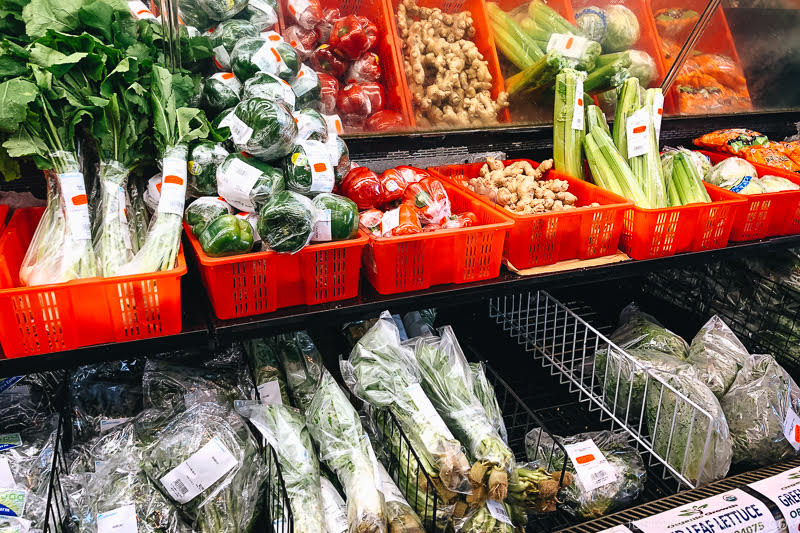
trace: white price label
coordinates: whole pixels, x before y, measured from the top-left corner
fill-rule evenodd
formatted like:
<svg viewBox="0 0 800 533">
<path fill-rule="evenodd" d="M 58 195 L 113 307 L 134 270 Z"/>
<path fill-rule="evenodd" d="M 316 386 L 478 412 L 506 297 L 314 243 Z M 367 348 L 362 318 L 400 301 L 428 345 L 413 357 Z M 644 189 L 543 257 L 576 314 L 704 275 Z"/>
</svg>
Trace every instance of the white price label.
<svg viewBox="0 0 800 533">
<path fill-rule="evenodd" d="M 296 19 L 310 7 L 310 3 L 309 0 L 288 0 L 288 3 L 287 3 L 289 11 Z"/>
<path fill-rule="evenodd" d="M 632 531 L 627 527 L 623 525 L 618 525 L 611 528 L 600 531 L 599 533 L 632 533 Z"/>
<path fill-rule="evenodd" d="M 266 41 L 251 57 L 251 62 L 257 66 L 261 71 L 277 75 L 288 69 L 276 46 L 284 41 L 278 33 L 272 31 L 261 32 L 260 36 Z"/>
<path fill-rule="evenodd" d="M 326 477 L 321 477 L 320 481 L 326 528 L 326 533 L 347 533 L 349 527 L 345 508 L 345 504 L 342 498 L 331 482 Z"/>
<path fill-rule="evenodd" d="M 785 520 L 788 532 L 796 532 L 800 530 L 800 467 L 796 467 L 766 479 L 749 484 L 748 486 L 771 500 L 780 510 Z"/>
<path fill-rule="evenodd" d="M 663 114 L 664 102 L 664 97 L 662 93 L 658 92 L 654 94 L 653 108 L 652 111 L 654 132 L 657 140 L 660 138 L 660 133 Z"/>
<path fill-rule="evenodd" d="M 341 119 L 339 115 L 323 115 L 327 125 L 329 136 L 333 136 L 333 134 L 340 135 L 343 133 L 343 127 Z"/>
<path fill-rule="evenodd" d="M 318 141 L 308 140 L 300 143 L 304 150 L 312 176 L 312 181 L 310 189 L 310 193 L 326 193 L 332 191 L 335 181 L 335 177 L 331 160 L 330 153 L 323 142 Z"/>
<path fill-rule="evenodd" d="M 8 459 L 5 457 L 0 457 L 0 488 L 12 488 L 16 487 L 16 483 L 15 483 Z"/>
<path fill-rule="evenodd" d="M 390 236 L 392 230 L 399 225 L 399 207 L 394 209 L 383 213 L 380 224 L 380 230 L 381 236 Z"/>
<path fill-rule="evenodd" d="M 628 159 L 647 154 L 649 147 L 650 126 L 649 111 L 645 108 L 641 108 L 628 117 L 626 122 L 627 144 L 627 155 Z"/>
<path fill-rule="evenodd" d="M 591 41 L 583 37 L 569 34 L 563 34 L 553 33 L 550 38 L 547 45 L 546 51 L 555 50 L 565 57 L 577 59 L 581 58 L 591 42 Z"/>
<path fill-rule="evenodd" d="M 262 173 L 259 169 L 243 161 L 237 157 L 232 157 L 229 165 L 219 165 L 217 172 L 217 186 L 218 192 L 225 200 L 229 204 L 237 209 L 248 212 L 254 212 L 256 208 L 250 196 L 251 192 L 256 184 Z"/>
<path fill-rule="evenodd" d="M 137 20 L 151 19 L 152 20 L 158 20 L 149 8 L 140 0 L 128 0 L 128 5 L 131 12 Z"/>
<path fill-rule="evenodd" d="M 131 418 L 126 418 L 101 418 L 100 423 L 100 433 L 102 434 L 116 427 L 129 421 Z"/>
<path fill-rule="evenodd" d="M 382 464 L 377 465 L 380 478 L 380 484 L 382 488 L 381 492 L 383 493 L 386 502 L 396 502 L 408 505 L 405 498 Z"/>
<path fill-rule="evenodd" d="M 768 507 L 758 499 L 739 489 L 735 489 L 730 491 L 672 509 L 638 521 L 634 521 L 633 525 L 643 533 L 689 533 L 722 532 L 726 531 L 739 532 L 777 533 L 778 529 L 777 524 Z"/>
<path fill-rule="evenodd" d="M 214 437 L 190 457 L 160 479 L 160 482 L 175 501 L 182 504 L 187 503 L 211 486 L 233 468 L 237 466 L 237 460 L 218 437 Z"/>
<path fill-rule="evenodd" d="M 572 123 L 571 129 L 584 131 L 584 122 L 585 108 L 583 84 L 583 79 L 579 77 L 576 81 Z"/>
<path fill-rule="evenodd" d="M 212 75 L 212 78 L 216 79 L 220 81 L 228 87 L 238 94 L 240 93 L 242 86 L 241 82 L 237 79 L 233 73 L 229 72 L 219 72 Z"/>
<path fill-rule="evenodd" d="M 257 387 L 258 393 L 262 403 L 269 405 L 282 405 L 282 399 L 280 389 L 280 384 L 276 379 L 262 384 Z"/>
<path fill-rule="evenodd" d="M 231 63 L 230 56 L 228 52 L 223 45 L 219 45 L 212 49 L 213 55 L 213 59 L 217 67 L 224 70 L 230 68 Z"/>
<path fill-rule="evenodd" d="M 453 436 L 436 410 L 424 392 L 420 384 L 416 383 L 406 388 L 407 392 L 413 401 L 418 410 L 429 425 L 446 438 L 453 439 Z"/>
<path fill-rule="evenodd" d="M 494 500 L 489 499 L 486 503 L 487 508 L 492 516 L 497 520 L 504 523 L 509 525 L 513 525 L 511 520 L 503 504 Z"/>
<path fill-rule="evenodd" d="M 253 129 L 236 116 L 234 112 L 230 112 L 219 124 L 219 128 L 225 127 L 229 127 L 232 141 L 238 145 L 244 145 L 249 141 L 253 134 Z"/>
<path fill-rule="evenodd" d="M 783 424 L 783 432 L 785 437 L 791 446 L 796 450 L 800 450 L 800 418 L 794 410 L 789 405 Z"/>
<path fill-rule="evenodd" d="M 137 523 L 136 509 L 134 504 L 129 504 L 97 515 L 97 533 L 137 533 L 138 530 Z"/>
<path fill-rule="evenodd" d="M 583 490 L 590 491 L 614 482 L 617 478 L 616 474 L 602 453 L 592 439 L 590 439 L 573 444 L 565 445 L 566 452 L 574 467 L 579 480 L 583 486 Z"/>
<path fill-rule="evenodd" d="M 61 190 L 62 198 L 65 208 L 65 218 L 73 239 L 78 240 L 87 240 L 91 239 L 91 228 L 90 217 L 88 207 L 88 200 L 85 187 L 84 177 L 81 172 L 69 172 L 58 175 Z"/>
<path fill-rule="evenodd" d="M 332 240 L 331 217 L 331 209 L 323 209 L 317 211 L 317 218 L 315 222 L 312 241 L 319 242 L 326 242 Z"/>
<path fill-rule="evenodd" d="M 187 162 L 185 159 L 172 157 L 164 157 L 162 165 L 162 170 L 163 176 L 161 185 L 160 198 L 158 204 L 158 212 L 173 214 L 183 217 L 186 194 L 188 169 Z"/>
<path fill-rule="evenodd" d="M 249 0 L 248 4 L 250 8 L 254 8 L 264 13 L 270 14 L 275 12 L 273 7 L 263 0 Z"/>
</svg>

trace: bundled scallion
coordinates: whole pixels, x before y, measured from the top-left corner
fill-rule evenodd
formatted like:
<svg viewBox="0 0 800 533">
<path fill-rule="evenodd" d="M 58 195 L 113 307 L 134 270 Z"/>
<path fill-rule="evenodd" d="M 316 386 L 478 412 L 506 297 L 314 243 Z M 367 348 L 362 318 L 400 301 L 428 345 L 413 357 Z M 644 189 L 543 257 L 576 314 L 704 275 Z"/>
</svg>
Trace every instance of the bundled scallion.
<svg viewBox="0 0 800 533">
<path fill-rule="evenodd" d="M 554 168 L 559 171 L 571 176 L 583 179 L 584 175 L 583 162 L 583 140 L 585 135 L 583 78 L 585 74 L 570 68 L 562 70 L 556 78 L 554 112 L 553 141 L 553 150 Z"/>
</svg>

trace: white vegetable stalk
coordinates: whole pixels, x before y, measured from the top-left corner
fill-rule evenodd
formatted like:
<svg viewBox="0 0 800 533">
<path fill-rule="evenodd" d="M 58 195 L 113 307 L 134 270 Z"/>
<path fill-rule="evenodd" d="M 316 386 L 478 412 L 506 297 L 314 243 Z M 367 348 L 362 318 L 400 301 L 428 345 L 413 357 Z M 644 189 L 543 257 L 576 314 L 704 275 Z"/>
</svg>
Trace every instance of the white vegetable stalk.
<svg viewBox="0 0 800 533">
<path fill-rule="evenodd" d="M 101 223 L 99 237 L 97 245 L 100 275 L 104 277 L 111 277 L 116 275 L 122 266 L 130 262 L 133 257 L 132 245 L 126 210 L 126 185 L 129 173 L 129 169 L 117 161 L 100 162 L 99 169 L 100 183 L 102 190 L 101 213 Z"/>
</svg>

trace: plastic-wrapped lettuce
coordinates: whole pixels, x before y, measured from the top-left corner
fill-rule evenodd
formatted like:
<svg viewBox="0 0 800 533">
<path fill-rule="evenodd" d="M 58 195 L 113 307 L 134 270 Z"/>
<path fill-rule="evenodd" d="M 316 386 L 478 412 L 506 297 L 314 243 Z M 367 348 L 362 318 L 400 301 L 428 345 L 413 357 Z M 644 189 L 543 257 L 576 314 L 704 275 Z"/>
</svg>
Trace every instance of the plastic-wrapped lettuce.
<svg viewBox="0 0 800 533">
<path fill-rule="evenodd" d="M 800 186 L 786 178 L 772 175 L 765 175 L 758 180 L 765 193 L 800 189 Z"/>
<path fill-rule="evenodd" d="M 658 73 L 655 62 L 651 55 L 646 52 L 638 50 L 630 50 L 628 54 L 631 60 L 631 65 L 628 69 L 631 77 L 638 77 L 641 87 L 647 87 L 654 80 L 658 77 Z"/>
<path fill-rule="evenodd" d="M 229 70 L 231 67 L 231 54 L 238 40 L 244 37 L 255 37 L 259 34 L 259 29 L 249 21 L 238 19 L 230 19 L 220 23 L 214 28 L 210 29 L 207 35 L 209 39 L 214 55 L 214 61 L 218 68 L 222 70 Z"/>
<path fill-rule="evenodd" d="M 287 385 L 275 347 L 275 342 L 271 339 L 252 339 L 245 342 L 244 346 L 247 353 L 255 381 L 256 388 L 261 401 L 268 404 L 280 403 L 286 405 L 290 405 L 288 394 Z"/>
<path fill-rule="evenodd" d="M 266 341 L 274 351 L 284 370 L 289 391 L 294 405 L 302 411 L 306 410 L 319 384 L 324 368 L 322 357 L 311 338 L 305 330 L 296 332 L 280 334 L 270 338 Z"/>
<path fill-rule="evenodd" d="M 294 146 L 293 142 L 297 134 L 297 127 L 289 109 L 279 102 L 274 102 L 263 98 L 253 97 L 242 101 L 228 114 L 219 123 L 219 127 L 226 127 L 230 129 L 231 138 L 239 152 L 246 152 L 264 161 L 271 161 L 288 155 Z"/>
<path fill-rule="evenodd" d="M 59 396 L 63 390 L 64 378 L 64 371 L 27 374 L 23 376 L 12 376 L 0 380 L 0 426 L 6 434 L 20 432 L 23 438 L 28 434 L 37 435 L 45 428 L 49 427 L 52 416 L 56 411 L 53 403 Z"/>
<path fill-rule="evenodd" d="M 791 377 L 775 360 L 771 355 L 750 355 L 730 388 L 721 400 L 721 405 L 727 419 L 733 444 L 733 464 L 742 463 L 750 465 L 768 465 L 779 462 L 798 453 L 785 438 L 783 426 L 790 408 L 795 413 L 800 412 L 800 389 Z"/>
<path fill-rule="evenodd" d="M 198 30 L 203 31 L 211 26 L 212 22 L 205 10 L 201 9 L 200 5 L 200 0 L 179 0 L 179 15 L 185 24 Z"/>
<path fill-rule="evenodd" d="M 206 196 L 217 196 L 216 172 L 218 167 L 229 154 L 222 144 L 206 141 L 195 144 L 190 151 L 188 166 L 188 188 L 190 195 L 195 197 Z"/>
<path fill-rule="evenodd" d="M 718 400 L 692 368 L 673 373 L 656 370 L 651 371 L 665 383 L 690 400 L 710 415 L 710 419 L 669 388 L 652 380 L 646 395 L 646 407 L 647 423 L 655 451 L 692 483 L 700 485 L 725 477 L 730 467 L 733 452 L 728 424 Z"/>
<path fill-rule="evenodd" d="M 300 60 L 295 50 L 275 32 L 263 32 L 257 37 L 244 37 L 238 40 L 231 54 L 231 67 L 237 78 L 242 81 L 247 80 L 259 72 L 266 72 L 274 75 L 288 82 L 294 80 L 300 69 Z"/>
<path fill-rule="evenodd" d="M 232 214 L 232 210 L 229 204 L 217 197 L 207 196 L 196 199 L 187 207 L 184 215 L 184 219 L 191 228 L 194 235 L 198 236 L 216 219 L 223 215 Z"/>
<path fill-rule="evenodd" d="M 242 100 L 256 97 L 274 101 L 280 101 L 292 112 L 295 108 L 296 96 L 290 85 L 285 81 L 272 74 L 264 72 L 258 72 L 244 83 L 242 91 Z"/>
<path fill-rule="evenodd" d="M 640 34 L 640 29 L 639 22 L 635 14 L 628 8 L 622 5 L 611 5 L 605 10 L 606 24 L 606 29 L 604 37 L 601 43 L 605 53 L 622 51 L 630 48 L 639 40 Z"/>
<path fill-rule="evenodd" d="M 284 177 L 282 172 L 271 165 L 250 157 L 246 157 L 238 152 L 229 155 L 217 169 L 217 191 L 231 206 L 244 212 L 255 213 L 279 192 L 285 189 Z"/>
<path fill-rule="evenodd" d="M 293 520 L 293 531 L 297 533 L 322 533 L 325 527 L 323 506 L 320 483 L 320 472 L 317 457 L 303 416 L 296 410 L 286 405 L 265 405 L 252 402 L 237 402 L 236 410 L 253 424 L 276 453 L 282 479 L 291 508 Z"/>
<path fill-rule="evenodd" d="M 313 242 L 323 242 L 353 239 L 358 235 L 359 221 L 358 209 L 355 202 L 346 197 L 330 193 L 322 193 L 315 197 L 312 202 L 317 211 L 317 217 L 312 238 Z"/>
<path fill-rule="evenodd" d="M 576 467 L 572 460 L 564 455 L 548 434 L 540 428 L 535 428 L 526 435 L 525 444 L 528 458 L 536 463 L 550 462 L 553 472 L 559 472 L 567 461 L 566 469 L 572 474 L 572 482 L 560 492 L 563 508 L 572 514 L 587 519 L 599 517 L 629 506 L 637 500 L 642 493 L 646 479 L 646 473 L 643 460 L 636 448 L 629 444 L 627 434 L 621 431 L 614 432 L 610 431 L 588 432 L 566 437 L 555 437 L 570 453 L 570 447 L 580 449 L 591 441 L 605 458 L 610 470 L 599 486 L 593 476 Z"/>
<path fill-rule="evenodd" d="M 754 166 L 750 162 L 738 157 L 730 157 L 721 161 L 715 165 L 704 175 L 703 180 L 709 183 L 743 194 L 758 193 L 762 192 L 761 188 L 757 185 L 757 172 Z"/>
<path fill-rule="evenodd" d="M 240 96 L 242 85 L 232 72 L 218 72 L 202 80 L 202 103 L 203 109 L 211 115 L 215 115 L 224 110 L 235 106 L 240 100 Z"/>
<path fill-rule="evenodd" d="M 737 374 L 749 357 L 749 353 L 733 332 L 720 317 L 715 315 L 704 325 L 694 338 L 690 347 L 688 360 L 695 368 L 699 377 L 711 390 L 717 398 L 721 398 L 735 380 Z"/>
<path fill-rule="evenodd" d="M 296 253 L 308 244 L 312 237 L 317 214 L 311 200 L 295 192 L 283 190 L 279 192 L 270 199 L 259 212 L 258 233 L 273 251 L 286 253 Z"/>
<path fill-rule="evenodd" d="M 505 443 L 508 443 L 508 435 L 502 412 L 499 405 L 494 388 L 488 380 L 483 362 L 478 363 L 469 363 L 473 377 L 473 389 L 476 396 L 483 406 L 493 425 Z"/>
<path fill-rule="evenodd" d="M 587 6 L 575 14 L 575 18 L 576 24 L 583 34 L 588 38 L 601 44 L 605 36 L 607 24 L 605 10 L 596 6 Z"/>
</svg>

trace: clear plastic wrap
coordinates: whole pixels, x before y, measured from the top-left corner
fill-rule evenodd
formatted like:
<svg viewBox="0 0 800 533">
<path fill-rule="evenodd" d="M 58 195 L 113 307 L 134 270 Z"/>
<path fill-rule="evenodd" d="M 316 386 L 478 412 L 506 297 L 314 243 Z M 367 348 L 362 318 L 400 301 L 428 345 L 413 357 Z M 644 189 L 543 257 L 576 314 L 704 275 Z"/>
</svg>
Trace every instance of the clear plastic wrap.
<svg viewBox="0 0 800 533">
<path fill-rule="evenodd" d="M 733 383 L 720 402 L 728 422 L 733 446 L 733 463 L 762 466 L 777 463 L 798 453 L 787 441 L 784 432 L 784 423 L 791 415 L 790 410 L 796 413 L 800 412 L 800 389 L 788 373 L 769 355 L 750 355 Z"/>
<path fill-rule="evenodd" d="M 688 360 L 694 366 L 701 381 L 707 385 L 717 398 L 722 398 L 735 379 L 737 374 L 749 357 L 749 353 L 733 332 L 720 317 L 715 315 L 703 326 L 692 341 L 689 352 Z"/>
<path fill-rule="evenodd" d="M 271 29 L 278 23 L 277 4 L 276 0 L 249 0 L 248 5 L 239 15 L 239 17 L 248 20 L 260 31 L 266 31 Z"/>
<path fill-rule="evenodd" d="M 320 382 L 324 367 L 321 356 L 308 333 L 304 331 L 277 335 L 267 340 L 268 345 L 272 347 L 285 372 L 287 384 L 295 406 L 305 413 Z"/>
<path fill-rule="evenodd" d="M 293 148 L 290 154 L 283 159 L 283 170 L 286 180 L 286 189 L 311 197 L 321 193 L 331 193 L 335 184 L 335 176 L 333 166 L 333 155 L 328 145 L 322 142 L 313 140 L 304 140 L 298 142 Z"/>
<path fill-rule="evenodd" d="M 229 154 L 222 143 L 215 143 L 208 141 L 203 141 L 194 145 L 191 150 L 188 166 L 189 178 L 188 190 L 193 197 L 207 196 L 218 196 L 216 179 L 217 169 Z"/>
<path fill-rule="evenodd" d="M 301 63 L 297 52 L 274 31 L 266 31 L 255 37 L 244 37 L 238 40 L 231 54 L 231 66 L 233 72 L 239 80 L 244 82 L 259 72 L 268 72 L 288 82 L 292 81 L 298 74 Z"/>
<path fill-rule="evenodd" d="M 280 170 L 271 165 L 255 159 L 246 157 L 239 153 L 232 153 L 218 166 L 216 176 L 218 193 L 231 205 L 235 208 L 245 212 L 255 213 L 279 192 L 285 189 L 285 183 L 283 175 Z"/>
<path fill-rule="evenodd" d="M 293 519 L 293 532 L 298 533 L 321 533 L 324 529 L 324 510 L 321 493 L 319 464 L 303 416 L 296 410 L 286 405 L 264 405 L 253 402 L 236 402 L 236 411 L 252 423 L 275 451 L 281 471 L 281 476 L 291 507 Z"/>
<path fill-rule="evenodd" d="M 313 235 L 314 226 L 317 219 L 317 212 L 312 203 L 309 199 L 295 192 L 286 190 L 276 193 L 263 207 L 259 213 L 258 233 L 271 249 L 279 252 L 290 253 L 296 253 L 309 243 Z"/>
<path fill-rule="evenodd" d="M 37 435 L 41 432 L 43 427 L 49 427 L 51 418 L 55 411 L 54 403 L 61 393 L 63 385 L 64 371 L 27 374 L 23 376 L 14 376 L 0 380 L 0 426 L 6 434 L 19 432 L 24 439 L 29 435 Z"/>
<path fill-rule="evenodd" d="M 403 495 L 382 464 L 378 462 L 378 467 L 380 478 L 381 491 L 384 496 L 389 530 L 392 533 L 425 533 L 424 525 L 417 514 L 408 503 Z"/>
<path fill-rule="evenodd" d="M 656 385 L 648 388 L 646 396 L 646 408 L 647 422 L 654 450 L 672 466 L 694 484 L 702 485 L 725 477 L 730 467 L 732 456 L 732 446 L 727 421 L 717 398 L 692 369 L 671 373 L 654 370 L 655 375 L 710 414 L 711 421 L 669 389 Z M 706 448 L 706 436 L 710 437 Z"/>
<path fill-rule="evenodd" d="M 458 440 L 467 448 L 469 456 L 474 462 L 470 472 L 470 478 L 474 486 L 488 488 L 488 498 L 504 502 L 508 489 L 508 479 L 514 465 L 514 454 L 497 432 L 479 399 L 475 394 L 471 370 L 451 326 L 445 326 L 439 330 L 440 337 L 430 336 L 419 337 L 410 341 L 419 367 L 422 387 L 431 402 Z"/>
<path fill-rule="evenodd" d="M 248 0 L 196 0 L 196 5 L 213 21 L 224 21 L 231 18 L 245 8 L 248 4 Z"/>
<path fill-rule="evenodd" d="M 203 78 L 201 91 L 202 105 L 204 110 L 213 116 L 227 109 L 236 106 L 239 102 L 242 85 L 232 72 L 217 72 L 204 79 Z"/>
<path fill-rule="evenodd" d="M 583 519 L 590 519 L 599 517 L 629 506 L 635 502 L 643 492 L 646 479 L 646 473 L 643 460 L 637 449 L 629 444 L 627 435 L 623 432 L 602 431 L 582 433 L 567 437 L 555 437 L 564 447 L 591 440 L 604 456 L 612 472 L 611 481 L 601 486 L 588 489 L 569 457 L 565 457 L 560 448 L 555 445 L 552 438 L 541 428 L 535 428 L 526 435 L 525 442 L 528 458 L 540 462 L 549 461 L 554 472 L 559 475 L 565 460 L 567 472 L 572 474 L 571 481 L 561 492 L 559 497 L 565 510 Z"/>
<path fill-rule="evenodd" d="M 241 102 L 219 124 L 220 128 L 226 127 L 230 128 L 231 138 L 239 152 L 246 152 L 264 161 L 271 161 L 288 155 L 293 147 L 293 142 L 297 134 L 297 127 L 289 109 L 280 102 L 275 102 L 259 97 L 252 97 Z"/>
<path fill-rule="evenodd" d="M 259 397 L 265 403 L 281 403 L 285 405 L 290 405 L 287 385 L 275 347 L 273 339 L 250 339 L 243 344 L 250 363 Z"/>
<path fill-rule="evenodd" d="M 146 206 L 144 202 L 142 190 L 139 185 L 139 180 L 133 178 L 129 179 L 128 190 L 130 201 L 130 207 L 127 212 L 128 218 L 128 224 L 131 234 L 131 241 L 134 253 L 138 252 L 145 242 L 149 220 L 149 216 Z"/>
<path fill-rule="evenodd" d="M 772 175 L 766 175 L 759 178 L 759 183 L 764 190 L 764 192 L 776 192 L 790 190 L 796 190 L 800 189 L 800 185 L 798 185 L 786 178 Z"/>
<path fill-rule="evenodd" d="M 102 190 L 101 213 L 96 214 L 102 219 L 99 229 L 99 237 L 96 247 L 98 258 L 98 274 L 104 277 L 113 277 L 123 265 L 129 262 L 133 257 L 133 248 L 126 213 L 127 206 L 126 199 L 126 184 L 130 170 L 121 163 L 116 161 L 106 161 L 99 164 L 100 185 Z"/>
<path fill-rule="evenodd" d="M 756 169 L 751 163 L 741 158 L 735 157 L 729 157 L 714 165 L 708 173 L 703 178 L 706 182 L 743 194 L 748 194 L 751 190 L 757 192 L 761 192 L 756 184 L 758 176 Z"/>
<path fill-rule="evenodd" d="M 322 500 L 325 514 L 325 533 L 348 533 L 347 510 L 346 503 L 333 484 L 324 475 L 320 479 Z"/>
<path fill-rule="evenodd" d="M 519 528 L 515 528 L 512 516 L 514 511 L 509 505 L 491 500 L 483 504 L 470 510 L 463 518 L 456 520 L 455 525 L 455 529 L 456 533 L 517 533 L 524 530 L 524 524 L 520 524 Z"/>
<path fill-rule="evenodd" d="M 387 522 L 383 496 L 377 488 L 378 479 L 377 460 L 369 440 L 363 429 L 359 416 L 329 372 L 325 372 L 306 412 L 306 425 L 319 450 L 320 459 L 335 472 L 344 490 L 347 500 L 349 533 L 388 533 Z"/>
<path fill-rule="evenodd" d="M 315 70 L 304 64 L 302 64 L 296 78 L 291 81 L 291 87 L 296 96 L 296 109 L 309 109 L 319 111 L 321 110 L 321 93 L 322 89 L 319 77 Z"/>
<path fill-rule="evenodd" d="M 358 237 L 359 215 L 356 204 L 348 198 L 332 193 L 320 193 L 311 201 L 318 213 L 312 238 L 312 242 L 325 242 L 352 239 Z"/>
<path fill-rule="evenodd" d="M 488 381 L 485 370 L 484 363 L 469 363 L 473 378 L 473 389 L 476 396 L 481 403 L 495 429 L 506 444 L 508 444 L 508 435 L 502 412 L 499 405 L 494 388 Z"/>
<path fill-rule="evenodd" d="M 354 394 L 377 408 L 388 408 L 394 415 L 429 474 L 440 479 L 446 488 L 454 492 L 469 493 L 471 489 L 469 478 L 470 465 L 459 443 L 454 437 L 422 389 L 420 372 L 413 351 L 409 347 L 401 345 L 398 329 L 389 313 L 385 310 L 378 320 L 353 348 L 349 359 L 340 362 L 343 378 Z"/>
<path fill-rule="evenodd" d="M 257 36 L 260 30 L 251 21 L 238 19 L 226 20 L 220 23 L 213 28 L 209 30 L 208 36 L 214 55 L 214 60 L 218 68 L 222 70 L 229 70 L 231 67 L 230 56 L 238 40 L 244 37 L 253 37 Z"/>
<path fill-rule="evenodd" d="M 194 200 L 186 209 L 184 217 L 187 224 L 191 225 L 192 233 L 197 236 L 202 233 L 214 219 L 225 214 L 232 214 L 233 211 L 228 203 L 218 197 L 206 196 Z"/>
<path fill-rule="evenodd" d="M 292 113 L 297 122 L 298 130 L 297 141 L 313 140 L 325 143 L 328 141 L 329 137 L 328 125 L 325 119 L 318 111 L 311 109 L 302 109 Z"/>
<path fill-rule="evenodd" d="M 295 110 L 296 96 L 290 84 L 274 75 L 266 72 L 258 72 L 245 82 L 242 91 L 242 100 L 253 98 L 264 98 L 268 100 L 281 101 L 290 112 Z"/>
</svg>

